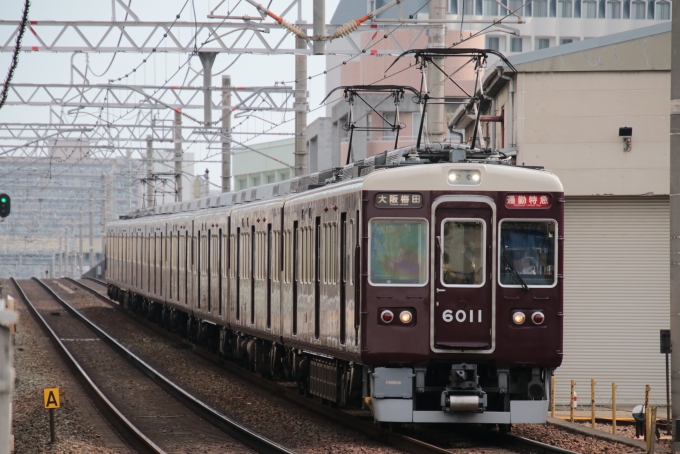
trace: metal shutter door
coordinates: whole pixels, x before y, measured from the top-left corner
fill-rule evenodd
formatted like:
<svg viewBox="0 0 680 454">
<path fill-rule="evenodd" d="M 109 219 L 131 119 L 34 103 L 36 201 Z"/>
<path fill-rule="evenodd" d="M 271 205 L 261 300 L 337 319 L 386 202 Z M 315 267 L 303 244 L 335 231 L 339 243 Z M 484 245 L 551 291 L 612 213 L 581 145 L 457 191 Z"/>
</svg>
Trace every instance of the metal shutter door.
<svg viewBox="0 0 680 454">
<path fill-rule="evenodd" d="M 617 403 L 643 403 L 646 383 L 652 388 L 650 403 L 665 405 L 665 355 L 659 354 L 659 329 L 669 329 L 669 200 L 667 196 L 641 197 L 567 197 L 565 206 L 564 309 L 565 313 L 564 362 L 556 373 L 557 403 L 568 403 L 570 379 L 576 380 L 576 390 L 581 402 L 587 405 L 590 399 L 590 378 L 596 379 L 596 403 L 605 404 L 611 400 L 611 382 L 617 382 Z"/>
</svg>

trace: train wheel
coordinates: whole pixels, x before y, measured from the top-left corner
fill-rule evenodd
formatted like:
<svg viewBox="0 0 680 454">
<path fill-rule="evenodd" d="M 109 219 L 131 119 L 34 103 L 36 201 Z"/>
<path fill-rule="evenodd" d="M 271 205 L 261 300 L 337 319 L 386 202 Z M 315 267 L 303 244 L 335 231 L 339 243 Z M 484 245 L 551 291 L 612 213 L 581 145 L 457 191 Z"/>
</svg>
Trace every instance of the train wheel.
<svg viewBox="0 0 680 454">
<path fill-rule="evenodd" d="M 498 428 L 500 433 L 506 434 L 510 433 L 512 428 L 511 424 L 498 424 Z"/>
</svg>

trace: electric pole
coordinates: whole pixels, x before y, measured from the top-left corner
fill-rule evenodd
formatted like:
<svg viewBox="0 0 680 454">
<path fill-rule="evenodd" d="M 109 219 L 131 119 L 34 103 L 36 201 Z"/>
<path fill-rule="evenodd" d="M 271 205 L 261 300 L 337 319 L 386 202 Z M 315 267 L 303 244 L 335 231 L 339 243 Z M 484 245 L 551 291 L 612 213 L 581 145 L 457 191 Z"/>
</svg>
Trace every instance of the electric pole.
<svg viewBox="0 0 680 454">
<path fill-rule="evenodd" d="M 174 137 L 174 149 L 175 171 L 175 187 L 176 195 L 175 202 L 182 202 L 182 169 L 183 165 L 182 146 L 182 134 L 181 130 L 182 122 L 182 113 L 176 110 L 174 114 L 174 129 L 173 133 Z"/>
<path fill-rule="evenodd" d="M 306 134 L 307 118 L 307 54 L 296 54 L 295 59 L 295 70 L 296 74 L 295 89 L 295 152 L 294 166 L 295 168 L 295 176 L 299 176 L 307 174 L 307 138 Z M 303 39 L 296 36 L 296 49 L 307 49 L 307 42 Z"/>
<path fill-rule="evenodd" d="M 440 98 L 436 102 L 427 106 L 427 125 L 428 139 L 429 143 L 439 143 L 444 141 L 448 135 L 446 133 L 447 129 L 445 107 L 443 103 L 443 99 L 445 95 L 444 84 L 445 76 L 435 65 L 445 71 L 445 59 L 442 57 L 432 57 L 432 63 L 427 70 L 427 81 L 429 96 L 433 98 Z M 431 24 L 427 29 L 429 49 L 440 49 L 446 47 L 446 24 Z M 429 5 L 429 20 L 446 20 L 446 0 L 432 0 Z"/>
<path fill-rule="evenodd" d="M 672 9 L 671 62 L 671 104 L 670 127 L 670 268 L 670 317 L 671 339 L 671 389 L 673 441 L 672 452 L 680 451 L 680 435 L 677 421 L 680 416 L 680 255 L 680 0 L 673 0 Z"/>
<path fill-rule="evenodd" d="M 222 75 L 222 104 L 228 107 L 222 110 L 222 129 L 221 133 L 222 155 L 222 193 L 230 192 L 231 188 L 231 101 L 231 77 L 228 75 Z"/>
<path fill-rule="evenodd" d="M 154 188 L 152 183 L 153 173 L 153 139 L 151 135 L 148 135 L 146 141 L 147 141 L 146 168 L 147 207 L 147 209 L 152 208 L 154 204 Z"/>
</svg>

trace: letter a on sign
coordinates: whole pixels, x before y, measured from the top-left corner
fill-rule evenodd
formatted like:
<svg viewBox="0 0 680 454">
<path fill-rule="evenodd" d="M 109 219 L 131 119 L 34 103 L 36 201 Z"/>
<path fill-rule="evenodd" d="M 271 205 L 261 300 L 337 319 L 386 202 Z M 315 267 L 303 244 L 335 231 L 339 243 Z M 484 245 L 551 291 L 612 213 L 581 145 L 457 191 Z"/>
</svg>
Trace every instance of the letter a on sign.
<svg viewBox="0 0 680 454">
<path fill-rule="evenodd" d="M 60 408 L 60 403 L 59 388 L 49 388 L 44 390 L 44 408 L 47 409 Z"/>
</svg>

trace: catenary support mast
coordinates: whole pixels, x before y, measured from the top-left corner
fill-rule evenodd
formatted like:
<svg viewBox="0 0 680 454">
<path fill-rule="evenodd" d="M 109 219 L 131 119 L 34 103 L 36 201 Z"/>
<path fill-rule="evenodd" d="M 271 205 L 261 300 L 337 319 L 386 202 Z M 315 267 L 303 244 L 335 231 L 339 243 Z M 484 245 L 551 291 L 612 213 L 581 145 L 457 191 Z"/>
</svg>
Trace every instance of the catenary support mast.
<svg viewBox="0 0 680 454">
<path fill-rule="evenodd" d="M 427 79 L 427 83 L 430 97 L 441 99 L 438 104 L 434 104 L 428 105 L 427 112 L 427 127 L 429 143 L 443 142 L 447 136 L 446 132 L 447 128 L 445 110 L 445 106 L 442 104 L 444 96 L 444 81 L 445 75 L 438 69 L 432 66 L 428 68 Z M 445 39 L 446 35 L 446 24 L 433 24 L 428 27 L 428 48 L 436 49 L 446 47 Z M 446 0 L 432 0 L 429 5 L 429 18 L 432 20 L 446 20 Z M 441 57 L 432 58 L 434 64 L 443 70 L 445 69 L 445 59 Z"/>
<path fill-rule="evenodd" d="M 671 345 L 676 347 L 671 352 L 671 369 L 673 440 L 680 439 L 680 428 L 678 422 L 680 418 L 680 0 L 673 0 L 672 10 L 671 65 L 671 104 L 670 127 L 670 252 L 670 309 Z M 680 451 L 680 442 L 674 441 L 672 452 Z"/>
<path fill-rule="evenodd" d="M 222 110 L 222 129 L 221 133 L 222 157 L 222 192 L 230 192 L 231 184 L 231 111 L 229 107 Z M 227 75 L 222 75 L 222 87 L 223 105 L 227 106 L 231 106 L 231 76 Z"/>
<path fill-rule="evenodd" d="M 294 161 L 295 172 L 295 176 L 299 176 L 307 174 L 307 137 L 306 133 L 307 119 L 306 107 L 307 107 L 307 54 L 297 54 L 295 57 L 295 69 L 296 73 L 295 94 L 295 157 Z M 307 43 L 303 38 L 296 37 L 296 49 L 307 49 Z"/>
</svg>

